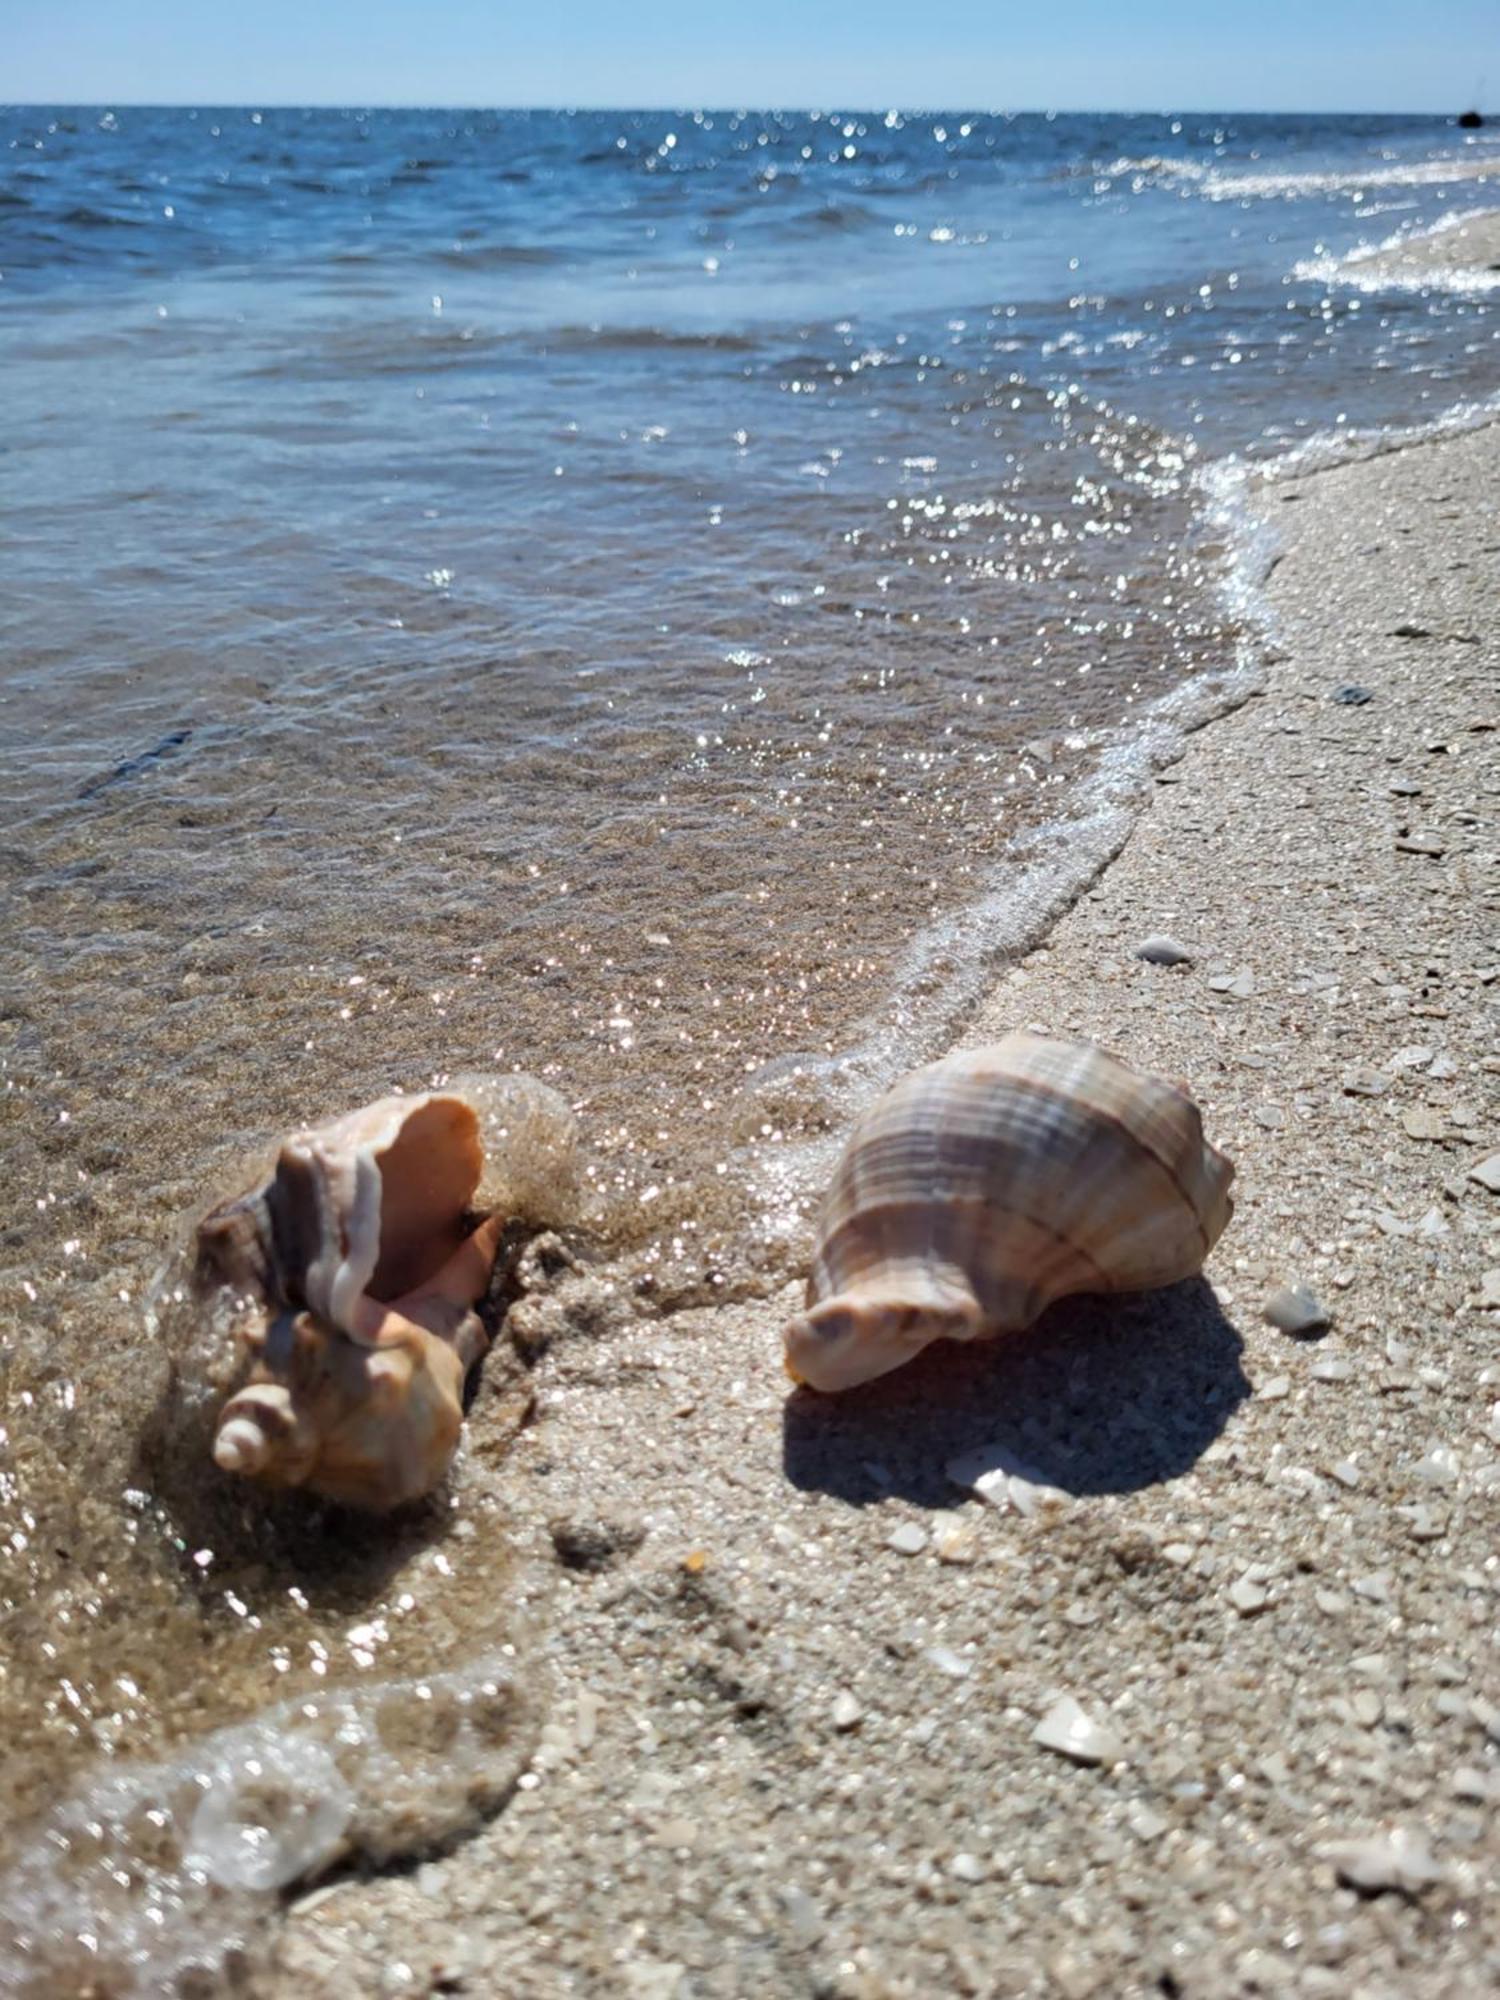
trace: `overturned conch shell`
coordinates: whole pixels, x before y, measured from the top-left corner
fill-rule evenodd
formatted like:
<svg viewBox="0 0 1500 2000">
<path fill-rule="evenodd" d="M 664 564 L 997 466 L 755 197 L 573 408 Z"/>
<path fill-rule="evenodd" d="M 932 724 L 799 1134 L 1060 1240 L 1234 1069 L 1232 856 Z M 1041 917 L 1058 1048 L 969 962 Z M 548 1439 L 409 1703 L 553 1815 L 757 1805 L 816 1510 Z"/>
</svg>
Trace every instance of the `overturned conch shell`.
<svg viewBox="0 0 1500 2000">
<path fill-rule="evenodd" d="M 464 1377 L 489 1343 L 474 1308 L 487 1289 L 504 1221 L 495 1215 L 474 1227 L 471 1208 L 484 1164 L 477 1111 L 461 1094 L 391 1097 L 286 1141 L 265 1184 L 211 1211 L 197 1229 L 200 1273 L 244 1296 L 242 1336 L 252 1355 L 250 1373 L 218 1413 L 212 1454 L 221 1469 L 276 1485 L 304 1487 L 349 1504 L 384 1510 L 427 1493 L 443 1477 L 459 1440 Z"/>
<path fill-rule="evenodd" d="M 1094 1045 L 1014 1032 L 995 1046 L 959 1053 L 908 1075 L 856 1122 L 823 1205 L 804 1312 L 785 1327 L 786 1367 L 794 1380 L 827 1392 L 849 1388 L 899 1367 L 935 1339 L 971 1340 L 1028 1327 L 1053 1301 L 1072 1293 L 1139 1292 L 1196 1274 L 1230 1218 L 1232 1163 L 1203 1139 L 1200 1111 L 1182 1088 L 1135 1071 Z"/>
</svg>

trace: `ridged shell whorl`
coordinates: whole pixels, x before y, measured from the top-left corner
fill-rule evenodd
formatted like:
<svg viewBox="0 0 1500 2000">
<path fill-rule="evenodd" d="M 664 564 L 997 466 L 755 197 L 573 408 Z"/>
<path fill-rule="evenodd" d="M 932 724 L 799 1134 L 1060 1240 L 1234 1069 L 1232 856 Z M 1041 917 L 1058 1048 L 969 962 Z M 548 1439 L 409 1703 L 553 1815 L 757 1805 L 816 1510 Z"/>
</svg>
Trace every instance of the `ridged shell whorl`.
<svg viewBox="0 0 1500 2000">
<path fill-rule="evenodd" d="M 1092 1044 L 1015 1032 L 992 1047 L 962 1052 L 908 1075 L 857 1120 L 823 1203 L 804 1313 L 785 1328 L 787 1367 L 794 1379 L 824 1391 L 852 1387 L 898 1367 L 936 1338 L 972 1339 L 1024 1328 L 1063 1295 L 1149 1290 L 1196 1274 L 1230 1218 L 1232 1163 L 1204 1140 L 1199 1110 L 1183 1090 L 1162 1079 L 1141 1074 Z"/>
</svg>

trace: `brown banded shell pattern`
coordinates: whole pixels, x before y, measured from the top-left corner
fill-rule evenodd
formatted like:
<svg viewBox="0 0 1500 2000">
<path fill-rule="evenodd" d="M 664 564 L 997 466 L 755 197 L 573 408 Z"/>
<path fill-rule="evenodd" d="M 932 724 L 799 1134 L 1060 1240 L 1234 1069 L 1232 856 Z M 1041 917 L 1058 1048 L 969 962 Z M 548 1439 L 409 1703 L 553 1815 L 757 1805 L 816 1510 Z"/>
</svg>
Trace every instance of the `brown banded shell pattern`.
<svg viewBox="0 0 1500 2000">
<path fill-rule="evenodd" d="M 804 1315 L 786 1330 L 792 1374 L 816 1387 L 842 1388 L 898 1365 L 932 1338 L 996 1333 L 1028 1327 L 1052 1301 L 1071 1293 L 1137 1291 L 1169 1284 L 1196 1273 L 1230 1217 L 1231 1162 L 1205 1141 L 1197 1105 L 1176 1085 L 1136 1071 L 1093 1044 L 1016 1032 L 992 1047 L 960 1052 L 907 1076 L 858 1119 L 822 1207 Z"/>
</svg>

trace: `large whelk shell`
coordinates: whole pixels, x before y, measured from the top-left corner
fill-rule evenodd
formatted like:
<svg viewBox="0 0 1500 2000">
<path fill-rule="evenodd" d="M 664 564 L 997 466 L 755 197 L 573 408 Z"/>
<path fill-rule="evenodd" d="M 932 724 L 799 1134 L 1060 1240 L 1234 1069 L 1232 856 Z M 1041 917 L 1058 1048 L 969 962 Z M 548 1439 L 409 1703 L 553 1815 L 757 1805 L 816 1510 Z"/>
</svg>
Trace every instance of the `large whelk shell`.
<svg viewBox="0 0 1500 2000">
<path fill-rule="evenodd" d="M 242 1336 L 254 1355 L 250 1373 L 219 1412 L 213 1454 L 222 1469 L 280 1486 L 301 1486 L 352 1504 L 385 1509 L 430 1491 L 447 1470 L 460 1434 L 464 1376 L 488 1342 L 473 1308 L 487 1288 L 503 1222 L 494 1216 L 474 1229 L 471 1208 L 485 1162 L 475 1106 L 455 1092 L 386 1099 L 285 1141 L 266 1183 L 212 1211 L 198 1227 L 199 1278 L 242 1296 Z"/>
<path fill-rule="evenodd" d="M 1069 1294 L 1147 1290 L 1195 1275 L 1230 1218 L 1232 1163 L 1203 1139 L 1200 1111 L 1184 1091 L 1162 1079 L 1140 1074 L 1094 1045 L 1015 1032 L 993 1047 L 961 1052 L 907 1076 L 857 1121 L 824 1202 L 804 1312 L 785 1329 L 787 1366 L 794 1379 L 824 1391 L 852 1387 L 900 1366 L 935 1338 L 967 1340 L 1028 1327 L 1052 1301 Z"/>
</svg>

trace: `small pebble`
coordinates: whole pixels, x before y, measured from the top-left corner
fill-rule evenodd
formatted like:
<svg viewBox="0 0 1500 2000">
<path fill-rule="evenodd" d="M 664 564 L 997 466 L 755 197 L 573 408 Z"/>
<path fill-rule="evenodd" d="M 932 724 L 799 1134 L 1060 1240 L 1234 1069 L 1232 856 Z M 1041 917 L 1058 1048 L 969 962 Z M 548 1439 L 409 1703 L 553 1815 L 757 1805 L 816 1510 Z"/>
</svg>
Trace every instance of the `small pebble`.
<svg viewBox="0 0 1500 2000">
<path fill-rule="evenodd" d="M 1254 974 L 1247 969 L 1233 974 L 1227 973 L 1211 976 L 1207 982 L 1209 990 L 1238 998 L 1248 998 L 1255 992 Z"/>
<path fill-rule="evenodd" d="M 1166 934 L 1152 934 L 1141 941 L 1135 948 L 1135 956 L 1147 962 L 1165 966 L 1192 965 L 1194 955 L 1186 945 Z"/>
<path fill-rule="evenodd" d="M 1280 1375 L 1269 1379 L 1261 1386 L 1257 1393 L 1257 1400 L 1272 1401 L 1285 1399 L 1289 1395 L 1291 1387 L 1291 1377 L 1284 1375 Z"/>
<path fill-rule="evenodd" d="M 897 1525 L 887 1538 L 887 1546 L 896 1552 L 908 1556 L 918 1555 L 928 1547 L 928 1535 L 917 1523 L 904 1522 Z"/>
<path fill-rule="evenodd" d="M 1434 1052 L 1431 1048 L 1423 1045 L 1407 1045 L 1400 1048 L 1389 1058 L 1386 1066 L 1392 1069 L 1425 1068 L 1433 1061 Z"/>
<path fill-rule="evenodd" d="M 956 1565 L 970 1564 L 976 1560 L 979 1552 L 979 1538 L 976 1526 L 961 1514 L 942 1512 L 932 1516 L 932 1547 L 941 1562 Z"/>
<path fill-rule="evenodd" d="M 1033 1741 L 1084 1766 L 1116 1762 L 1123 1755 L 1123 1745 L 1112 1729 L 1093 1720 L 1073 1697 L 1064 1695 L 1055 1702 L 1033 1732 Z"/>
<path fill-rule="evenodd" d="M 1266 1321 L 1285 1333 L 1299 1335 L 1325 1328 L 1331 1324 L 1331 1316 L 1309 1289 L 1301 1286 L 1279 1287 L 1269 1295 L 1262 1309 Z"/>
<path fill-rule="evenodd" d="M 851 1692 L 844 1690 L 835 1698 L 832 1710 L 832 1720 L 834 1728 L 841 1732 L 851 1731 L 860 1725 L 864 1712 L 860 1703 Z"/>
<path fill-rule="evenodd" d="M 1424 1542 L 1440 1540 L 1447 1530 L 1447 1520 L 1424 1504 L 1396 1510 L 1408 1520 L 1410 1533 L 1415 1541 Z"/>
<path fill-rule="evenodd" d="M 579 1691 L 575 1706 L 575 1718 L 573 1726 L 573 1739 L 578 1751 L 587 1752 L 595 1742 L 599 1717 L 604 1705 L 603 1698 L 593 1689 L 585 1688 Z"/>
<path fill-rule="evenodd" d="M 1482 1309 L 1500 1309 L 1500 1266 L 1484 1271 L 1481 1276 L 1479 1302 Z"/>
<path fill-rule="evenodd" d="M 548 1524 L 557 1560 L 567 1569 L 585 1572 L 598 1572 L 612 1568 L 639 1548 L 647 1533 L 646 1524 L 635 1516 L 611 1513 L 576 1517 L 557 1517 Z"/>
<path fill-rule="evenodd" d="M 1446 850 L 1442 839 L 1432 834 L 1421 833 L 1398 838 L 1395 843 L 1397 851 L 1435 858 L 1441 858 Z"/>
<path fill-rule="evenodd" d="M 1328 1468 L 1330 1476 L 1347 1489 L 1354 1490 L 1360 1484 L 1360 1473 L 1352 1460 L 1344 1459 L 1334 1464 Z"/>
<path fill-rule="evenodd" d="M 1330 700 L 1337 705 L 1356 706 L 1367 704 L 1375 698 L 1372 690 L 1359 684 L 1344 684 L 1331 691 Z"/>
<path fill-rule="evenodd" d="M 1251 1616 L 1264 1609 L 1269 1602 L 1269 1594 L 1263 1585 L 1246 1574 L 1230 1586 L 1227 1594 L 1231 1603 L 1241 1616 Z"/>
<path fill-rule="evenodd" d="M 1286 1126 L 1287 1118 L 1285 1111 L 1279 1106 L 1267 1104 L 1256 1107 L 1253 1114 L 1257 1122 L 1263 1127 L 1270 1130 L 1280 1130 Z"/>
<path fill-rule="evenodd" d="M 788 1885 L 779 1892 L 787 1918 L 792 1941 L 801 1948 L 809 1948 L 819 1942 L 823 1935 L 825 1927 L 823 1917 L 812 1897 L 796 1885 Z"/>
<path fill-rule="evenodd" d="M 1491 1192 L 1500 1193 L 1500 1153 L 1494 1153 L 1469 1170 L 1468 1177 Z"/>
<path fill-rule="evenodd" d="M 978 1883 L 985 1879 L 987 1872 L 985 1865 L 977 1856 L 967 1852 L 960 1852 L 952 1857 L 949 1863 L 949 1872 L 959 1880 L 970 1883 Z"/>
<path fill-rule="evenodd" d="M 1448 1122 L 1444 1114 L 1421 1107 L 1408 1107 L 1401 1113 L 1401 1122 L 1408 1137 L 1419 1140 L 1440 1141 L 1448 1134 Z"/>
<path fill-rule="evenodd" d="M 1354 1372 L 1352 1364 L 1348 1360 L 1335 1356 L 1321 1357 L 1313 1363 L 1309 1372 L 1314 1380 L 1326 1382 L 1340 1382 L 1351 1378 Z"/>
<path fill-rule="evenodd" d="M 935 1646 L 927 1649 L 925 1656 L 929 1663 L 949 1677 L 959 1679 L 968 1677 L 971 1671 L 971 1664 L 947 1646 Z"/>
<path fill-rule="evenodd" d="M 1360 1066 L 1349 1071 L 1341 1081 L 1341 1090 L 1347 1095 L 1374 1097 L 1383 1093 L 1388 1087 L 1388 1080 L 1379 1071 L 1367 1066 Z"/>
<path fill-rule="evenodd" d="M 1414 1476 L 1432 1485 L 1449 1485 L 1458 1479 L 1460 1471 L 1460 1462 L 1457 1453 L 1449 1446 L 1435 1442 L 1414 1468 Z"/>
</svg>

